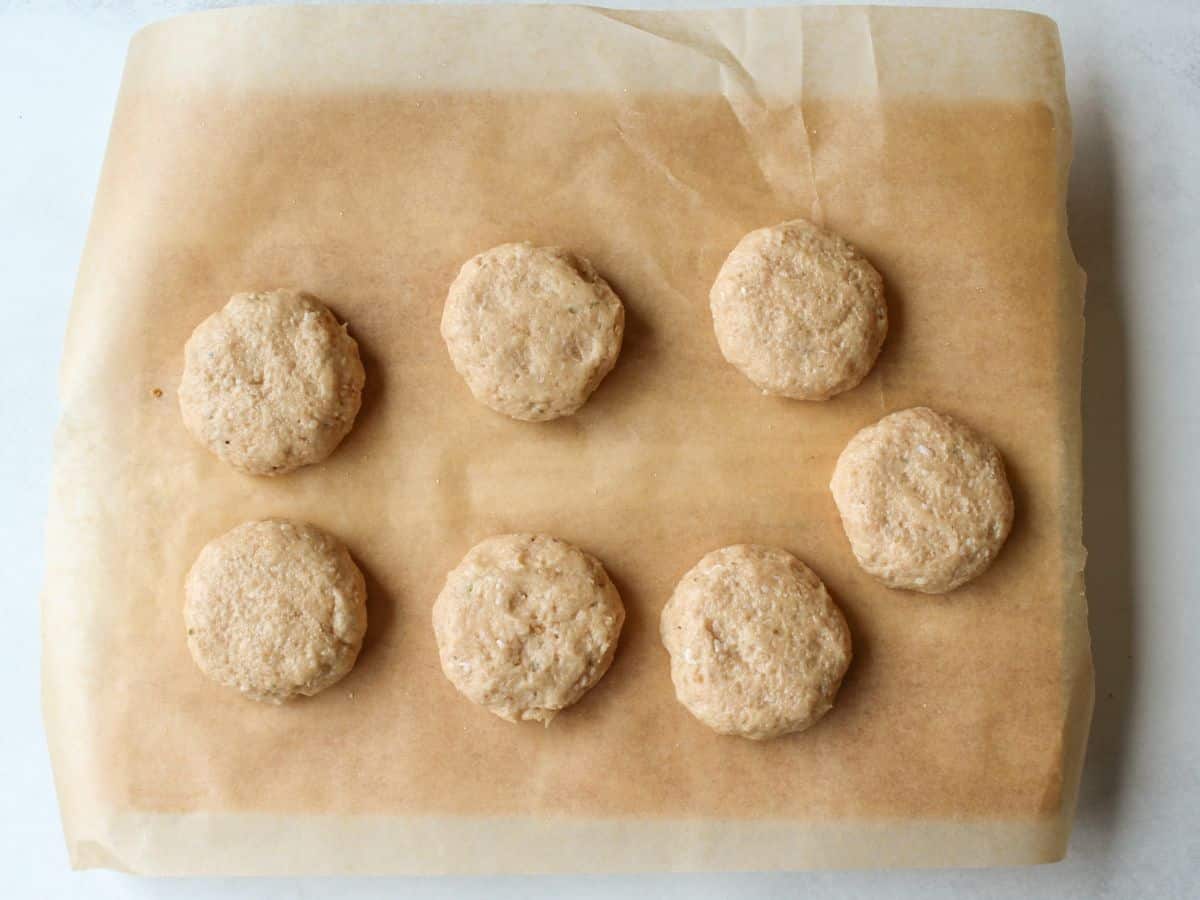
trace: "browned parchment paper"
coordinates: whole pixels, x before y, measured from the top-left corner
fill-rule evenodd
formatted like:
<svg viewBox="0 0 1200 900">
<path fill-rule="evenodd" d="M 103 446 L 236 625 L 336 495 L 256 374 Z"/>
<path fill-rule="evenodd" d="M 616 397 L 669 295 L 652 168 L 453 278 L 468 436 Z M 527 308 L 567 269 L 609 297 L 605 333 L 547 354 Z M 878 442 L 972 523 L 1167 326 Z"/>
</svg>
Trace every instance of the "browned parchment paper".
<svg viewBox="0 0 1200 900">
<path fill-rule="evenodd" d="M 1079 403 L 1082 279 L 1067 245 L 1064 200 L 1070 133 L 1057 31 L 1048 19 L 1015 13 L 813 8 L 650 15 L 577 8 L 280 8 L 201 14 L 146 29 L 132 43 L 67 338 L 44 604 L 45 714 L 72 862 L 158 873 L 533 871 L 1020 863 L 1056 859 L 1065 849 L 1090 710 L 1091 673 L 1081 575 Z M 856 659 L 833 713 L 807 734 L 762 744 L 713 735 L 674 701 L 656 619 L 676 579 L 705 551 L 740 540 L 782 545 L 807 560 L 828 583 L 853 625 Z M 505 723 L 460 698 L 440 673 L 428 613 L 445 573 L 476 540 L 506 530 L 550 531 L 597 553 L 619 586 L 630 613 L 614 665 L 600 685 L 549 729 Z M 246 518 L 304 517 L 341 535 L 369 576 L 371 625 L 353 675 L 320 697 L 278 709 L 249 702 L 201 678 L 187 654 L 180 607 L 183 576 L 202 544 Z M 369 386 L 356 429 L 328 463 L 272 481 L 225 469 L 184 433 L 175 398 L 186 335 L 233 292 L 279 286 L 311 290 L 348 321 L 365 354 Z M 851 557 L 826 486 L 837 454 L 858 427 L 918 402 L 956 413 L 994 438 L 1005 453 L 1018 501 L 1014 534 L 989 573 L 946 599 L 889 591 L 862 574 Z M 579 415 L 542 426 L 509 421 L 472 402 L 437 335 L 443 294 L 462 260 L 492 244 L 521 239 L 567 245 L 592 259 L 626 301 L 630 327 L 618 366 Z M 745 231 L 800 214 L 834 227 L 862 247 L 886 276 L 893 327 L 878 366 L 859 389 L 822 405 L 765 398 L 721 359 L 711 329 L 706 292 L 724 256 Z"/>
</svg>

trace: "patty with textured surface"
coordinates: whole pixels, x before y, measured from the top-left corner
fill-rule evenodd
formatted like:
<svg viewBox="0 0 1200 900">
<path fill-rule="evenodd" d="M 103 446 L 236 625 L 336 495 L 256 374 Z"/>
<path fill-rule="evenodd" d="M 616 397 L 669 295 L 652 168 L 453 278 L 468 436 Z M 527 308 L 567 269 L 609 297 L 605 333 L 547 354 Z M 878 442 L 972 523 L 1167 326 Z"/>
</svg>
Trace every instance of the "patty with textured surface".
<svg viewBox="0 0 1200 900">
<path fill-rule="evenodd" d="M 567 542 L 543 535 L 514 534 L 491 537 L 476 545 L 450 574 L 433 607 L 433 623 L 444 675 L 469 699 L 508 721 L 536 720 L 548 724 L 560 710 L 578 701 L 607 671 L 614 655 L 625 614 L 619 594 L 598 560 Z"/>
<path fill-rule="evenodd" d="M 982 573 L 991 564 L 1010 533 L 1014 512 L 1013 499 L 1001 456 L 991 442 L 960 421 L 922 406 L 894 413 L 856 433 L 839 456 L 830 486 L 854 555 L 865 570 L 889 587 L 932 593 L 949 592 Z"/>
<path fill-rule="evenodd" d="M 758 545 L 734 545 L 708 553 L 681 579 L 660 616 L 660 636 L 670 656 L 671 675 L 678 699 L 696 718 L 718 732 L 759 740 L 806 730 L 830 709 L 852 656 L 850 632 L 844 618 L 820 579 L 803 563 L 784 550 Z"/>
<path fill-rule="evenodd" d="M 184 369 L 179 390 L 179 401 L 184 423 L 193 436 L 229 465 L 254 475 L 277 475 L 326 459 L 351 429 L 360 407 L 365 375 L 356 342 L 322 303 L 307 295 L 284 289 L 267 293 L 240 293 L 198 326 L 186 344 Z"/>
<path fill-rule="evenodd" d="M 866 258 L 844 239 L 805 220 L 798 219 L 750 232 L 738 243 L 721 268 L 709 294 L 715 334 L 723 356 L 765 393 L 806 400 L 824 400 L 858 385 L 874 365 L 887 332 L 888 320 L 882 277 Z"/>
<path fill-rule="evenodd" d="M 544 421 L 572 414 L 582 406 L 617 362 L 624 331 L 624 306 L 587 260 L 558 247 L 536 247 L 526 243 L 512 243 L 489 249 L 466 262 L 449 289 L 440 329 L 455 369 L 462 375 L 475 398 L 495 411 L 522 421 Z"/>
<path fill-rule="evenodd" d="M 205 545 L 186 578 L 184 615 L 189 649 L 199 669 L 216 682 L 234 688 L 253 699 L 279 703 L 298 695 L 314 695 L 340 680 L 352 669 L 360 650 L 367 624 L 365 579 L 342 543 L 314 525 L 273 519 L 245 523 Z"/>
</svg>

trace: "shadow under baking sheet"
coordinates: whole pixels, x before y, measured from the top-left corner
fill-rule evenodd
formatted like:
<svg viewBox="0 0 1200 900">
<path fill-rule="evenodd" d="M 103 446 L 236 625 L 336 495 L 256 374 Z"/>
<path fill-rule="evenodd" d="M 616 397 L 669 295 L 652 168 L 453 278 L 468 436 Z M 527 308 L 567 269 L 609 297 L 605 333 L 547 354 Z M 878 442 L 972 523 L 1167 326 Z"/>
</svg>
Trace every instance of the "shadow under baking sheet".
<svg viewBox="0 0 1200 900">
<path fill-rule="evenodd" d="M 1130 391 L 1126 325 L 1128 300 L 1120 239 L 1119 185 L 1111 130 L 1103 108 L 1087 107 L 1076 110 L 1076 153 L 1069 193 L 1070 236 L 1078 261 L 1088 274 L 1083 375 L 1084 505 L 1084 541 L 1088 551 L 1086 579 L 1096 684 L 1096 701 L 1077 811 L 1080 831 L 1099 836 L 1105 847 L 1113 842 L 1121 810 L 1130 708 L 1137 668 L 1132 653 L 1137 625 L 1133 588 L 1135 567 L 1130 477 Z"/>
</svg>

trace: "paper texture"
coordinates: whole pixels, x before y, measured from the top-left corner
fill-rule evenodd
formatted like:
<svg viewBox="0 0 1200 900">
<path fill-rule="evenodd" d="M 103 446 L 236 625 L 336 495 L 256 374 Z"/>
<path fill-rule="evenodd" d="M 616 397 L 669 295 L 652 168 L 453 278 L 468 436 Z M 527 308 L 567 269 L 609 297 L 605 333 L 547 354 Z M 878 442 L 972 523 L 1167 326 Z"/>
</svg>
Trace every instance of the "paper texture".
<svg viewBox="0 0 1200 900">
<path fill-rule="evenodd" d="M 132 43 L 65 346 L 44 610 L 44 710 L 72 863 L 153 873 L 470 872 L 1008 864 L 1058 859 L 1066 844 L 1090 713 L 1092 684 L 1082 579 L 1079 412 L 1082 278 L 1067 244 L 1064 200 L 1071 137 L 1057 32 L 1050 20 L 1021 13 L 817 8 L 666 14 L 570 8 L 359 8 L 257 8 L 198 15 L 148 28 Z M 706 551 L 738 541 L 779 545 L 799 555 L 826 581 L 852 626 L 856 658 L 832 713 L 808 733 L 762 744 L 711 734 L 675 702 L 656 620 L 676 580 Z M 511 530 L 551 532 L 600 557 L 629 610 L 616 661 L 600 684 L 549 728 L 510 725 L 465 701 L 440 674 L 429 611 L 446 573 L 478 539 Z M 276 709 L 206 682 L 188 656 L 181 613 L 183 576 L 203 544 L 245 519 L 269 516 L 306 518 L 342 537 L 368 576 L 370 627 L 356 670 L 325 695 Z M 243 476 L 221 465 L 184 432 L 175 397 L 186 336 L 234 292 L 284 286 L 312 291 L 349 322 L 368 369 L 365 402 L 354 431 L 328 462 L 275 480 Z M 837 454 L 857 428 L 916 403 L 958 414 L 1000 445 L 1018 506 L 1013 534 L 989 573 L 944 599 L 886 590 L 856 568 L 827 487 Z M 437 333 L 442 301 L 458 266 L 477 251 L 513 239 L 565 245 L 591 259 L 626 302 L 629 328 L 618 366 L 577 416 L 540 426 L 506 420 L 472 401 Z M 835 228 L 863 249 L 885 276 L 892 327 L 877 367 L 859 388 L 822 405 L 763 397 L 718 354 L 706 294 L 723 258 L 746 231 L 799 215 Z"/>
</svg>

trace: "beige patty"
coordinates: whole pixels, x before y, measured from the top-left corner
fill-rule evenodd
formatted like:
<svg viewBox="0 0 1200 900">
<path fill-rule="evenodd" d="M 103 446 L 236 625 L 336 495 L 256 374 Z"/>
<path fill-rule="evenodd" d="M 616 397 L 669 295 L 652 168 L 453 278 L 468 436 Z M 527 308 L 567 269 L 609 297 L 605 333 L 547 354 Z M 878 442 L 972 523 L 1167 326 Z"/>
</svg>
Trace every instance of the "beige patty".
<svg viewBox="0 0 1200 900">
<path fill-rule="evenodd" d="M 356 342 L 323 304 L 307 295 L 290 291 L 239 294 L 198 326 L 186 344 L 184 369 L 178 396 L 184 423 L 193 436 L 228 464 L 252 475 L 278 475 L 327 458 L 351 429 L 359 409 L 365 377 Z"/>
<path fill-rule="evenodd" d="M 462 375 L 476 399 L 498 412 L 523 421 L 543 421 L 576 413 L 613 367 L 621 348 L 624 326 L 624 309 L 619 299 L 588 261 L 561 248 L 515 243 L 498 246 L 467 261 L 450 287 L 440 329 L 455 369 Z"/>
<path fill-rule="evenodd" d="M 605 674 L 612 660 L 624 618 L 623 603 L 601 564 L 592 556 L 562 540 L 532 533 L 495 536 L 476 545 L 450 574 L 433 608 L 433 622 L 443 671 L 459 692 L 508 721 L 534 720 L 548 724 L 560 710 L 574 703 Z"/>
<path fill-rule="evenodd" d="M 217 683 L 238 689 L 249 698 L 279 703 L 297 695 L 314 695 L 338 681 L 352 669 L 360 649 L 367 624 L 365 581 L 361 573 L 340 541 L 313 525 L 274 519 L 242 524 L 204 547 L 186 578 L 184 615 L 189 649 L 198 667 Z"/>
<path fill-rule="evenodd" d="M 799 219 L 747 233 L 723 264 L 711 290 L 710 300 L 715 332 L 722 354 L 764 392 L 798 399 L 823 400 L 858 385 L 874 364 L 887 332 L 887 312 L 881 275 L 854 247 L 837 235 Z"/>
<path fill-rule="evenodd" d="M 660 633 L 671 660 L 671 675 L 679 701 L 698 719 L 720 733 L 764 740 L 809 728 L 830 709 L 851 659 L 851 638 L 846 622 L 817 575 L 785 550 L 756 545 L 734 545 L 708 553 L 681 579 L 661 615 Z"/>
<path fill-rule="evenodd" d="M 992 562 L 1009 534 L 1013 519 L 1013 499 L 999 452 L 989 441 L 958 420 L 921 406 L 895 413 L 856 433 L 838 458 L 830 486 L 852 549 L 861 567 L 888 586 L 930 593 L 947 593 L 983 572 Z"/>
</svg>

